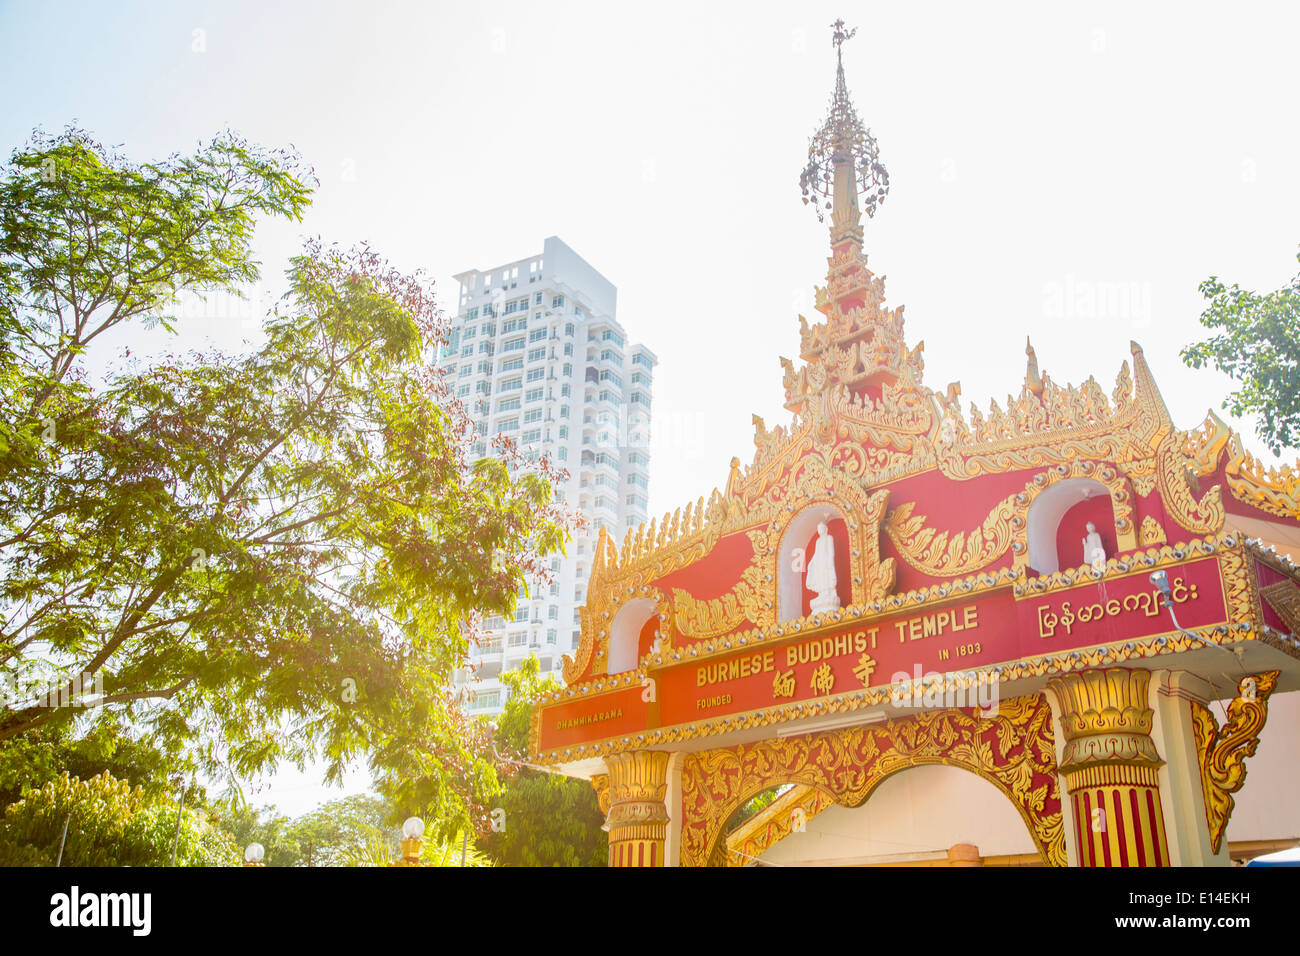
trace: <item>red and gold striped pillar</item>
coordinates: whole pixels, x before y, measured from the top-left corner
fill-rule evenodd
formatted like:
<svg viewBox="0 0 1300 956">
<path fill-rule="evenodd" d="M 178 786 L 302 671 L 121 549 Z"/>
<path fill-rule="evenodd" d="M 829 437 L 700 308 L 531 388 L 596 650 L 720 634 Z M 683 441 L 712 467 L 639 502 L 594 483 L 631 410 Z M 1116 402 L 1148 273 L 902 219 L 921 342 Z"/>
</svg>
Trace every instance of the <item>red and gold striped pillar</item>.
<svg viewBox="0 0 1300 956">
<path fill-rule="evenodd" d="M 666 833 L 669 820 L 665 803 L 669 753 L 661 751 L 634 751 L 607 756 L 609 807 L 606 824 L 609 834 L 609 865 L 630 867 L 663 866 Z"/>
<path fill-rule="evenodd" d="M 1157 778 L 1162 763 L 1151 737 L 1154 713 L 1148 703 L 1149 671 L 1139 669 L 1109 668 L 1081 672 L 1051 679 L 1048 686 L 1058 701 L 1065 744 L 1059 770 L 1073 805 L 1078 859 L 1081 866 L 1169 866 L 1169 857 Z"/>
</svg>

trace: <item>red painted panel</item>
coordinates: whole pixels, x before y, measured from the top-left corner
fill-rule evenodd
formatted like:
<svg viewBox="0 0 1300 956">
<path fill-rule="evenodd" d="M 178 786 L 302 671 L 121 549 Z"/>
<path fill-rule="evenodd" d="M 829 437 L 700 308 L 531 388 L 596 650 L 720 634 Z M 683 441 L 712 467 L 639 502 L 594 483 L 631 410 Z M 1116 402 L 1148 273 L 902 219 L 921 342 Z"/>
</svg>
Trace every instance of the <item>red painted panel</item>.
<svg viewBox="0 0 1300 956">
<path fill-rule="evenodd" d="M 613 692 L 592 697 L 552 704 L 542 709 L 539 744 L 542 751 L 568 747 L 578 743 L 641 732 L 647 727 L 650 706 L 642 700 L 643 689 L 638 683 Z"/>
<path fill-rule="evenodd" d="M 741 573 L 753 558 L 753 546 L 747 535 L 741 532 L 722 537 L 710 553 L 690 566 L 677 570 L 655 581 L 655 585 L 667 594 L 675 587 L 686 590 L 698 600 L 709 600 L 730 592 L 738 581 Z"/>
</svg>

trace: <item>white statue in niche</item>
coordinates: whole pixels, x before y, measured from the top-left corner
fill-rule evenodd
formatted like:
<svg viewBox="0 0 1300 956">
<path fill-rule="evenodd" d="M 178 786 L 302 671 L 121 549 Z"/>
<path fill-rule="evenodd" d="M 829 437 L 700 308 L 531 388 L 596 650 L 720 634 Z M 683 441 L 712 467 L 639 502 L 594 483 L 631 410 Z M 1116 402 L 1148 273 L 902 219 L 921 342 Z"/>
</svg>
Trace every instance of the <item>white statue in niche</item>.
<svg viewBox="0 0 1300 956">
<path fill-rule="evenodd" d="M 1104 546 L 1100 536 L 1093 522 L 1086 522 L 1087 536 L 1082 540 L 1084 561 L 1095 571 L 1099 573 L 1104 572 L 1107 558 Z"/>
<path fill-rule="evenodd" d="M 816 596 L 810 603 L 810 611 L 814 613 L 839 609 L 840 602 L 837 592 L 837 579 L 835 569 L 835 550 L 834 541 L 825 522 L 820 522 L 817 527 L 818 533 L 813 554 L 807 565 L 805 584 L 807 589 L 815 592 Z"/>
</svg>

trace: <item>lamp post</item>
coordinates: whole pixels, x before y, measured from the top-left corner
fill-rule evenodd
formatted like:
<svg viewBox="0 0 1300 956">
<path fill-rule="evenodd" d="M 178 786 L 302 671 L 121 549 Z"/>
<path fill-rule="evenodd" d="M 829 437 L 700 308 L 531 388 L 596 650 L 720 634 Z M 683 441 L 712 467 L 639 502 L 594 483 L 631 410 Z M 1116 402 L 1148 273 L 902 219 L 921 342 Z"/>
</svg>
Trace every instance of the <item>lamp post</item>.
<svg viewBox="0 0 1300 956">
<path fill-rule="evenodd" d="M 1176 629 L 1185 636 L 1207 646 L 1218 648 L 1233 657 L 1237 664 L 1241 665 L 1240 651 L 1217 644 L 1200 635 L 1188 630 L 1181 625 L 1176 616 L 1171 586 L 1168 580 L 1167 573 L 1163 570 L 1157 570 L 1149 576 L 1149 582 L 1158 589 L 1161 595 L 1160 603 L 1167 610 Z"/>
<path fill-rule="evenodd" d="M 264 847 L 259 843 L 254 842 L 248 845 L 244 854 L 244 867 L 264 867 L 263 860 L 265 853 Z"/>
<path fill-rule="evenodd" d="M 405 821 L 402 827 L 403 838 L 401 842 L 401 859 L 393 865 L 399 866 L 420 866 L 425 828 L 425 823 L 420 817 L 412 816 Z"/>
</svg>

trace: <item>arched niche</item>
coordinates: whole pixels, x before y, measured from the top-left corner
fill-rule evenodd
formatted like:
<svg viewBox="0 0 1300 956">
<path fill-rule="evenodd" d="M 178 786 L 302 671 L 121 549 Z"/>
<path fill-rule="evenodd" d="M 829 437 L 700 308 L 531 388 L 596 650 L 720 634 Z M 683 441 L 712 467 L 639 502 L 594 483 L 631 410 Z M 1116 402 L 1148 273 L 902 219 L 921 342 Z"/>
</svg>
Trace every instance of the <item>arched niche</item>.
<svg viewBox="0 0 1300 956">
<path fill-rule="evenodd" d="M 807 616 L 811 598 L 815 596 L 804 587 L 805 570 L 810 559 L 820 523 L 825 522 L 835 544 L 836 589 L 842 606 L 851 604 L 852 600 L 849 529 L 845 517 L 838 508 L 829 503 L 821 502 L 803 508 L 787 525 L 780 540 L 777 571 L 778 623 Z"/>
<path fill-rule="evenodd" d="M 1086 523 L 1092 520 L 1102 538 L 1108 557 L 1113 557 L 1118 551 L 1115 514 L 1110 489 L 1097 479 L 1083 477 L 1070 477 L 1056 482 L 1037 494 L 1030 505 L 1027 518 L 1028 563 L 1031 570 L 1040 574 L 1052 574 L 1066 567 L 1076 567 L 1082 564 L 1082 541 L 1086 533 Z"/>
<path fill-rule="evenodd" d="M 865 802 L 855 807 L 835 805 L 808 819 L 803 829 L 770 846 L 758 859 L 766 865 L 855 865 L 942 853 L 955 844 L 975 844 L 983 857 L 1041 855 L 1023 815 L 1003 791 L 983 777 L 962 768 L 940 765 L 925 765 L 904 769 L 885 778 Z"/>
<path fill-rule="evenodd" d="M 652 643 L 659 624 L 657 601 L 642 597 L 629 600 L 620 607 L 611 621 L 607 670 L 610 675 L 636 669 L 642 655 Z"/>
</svg>

